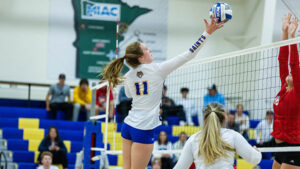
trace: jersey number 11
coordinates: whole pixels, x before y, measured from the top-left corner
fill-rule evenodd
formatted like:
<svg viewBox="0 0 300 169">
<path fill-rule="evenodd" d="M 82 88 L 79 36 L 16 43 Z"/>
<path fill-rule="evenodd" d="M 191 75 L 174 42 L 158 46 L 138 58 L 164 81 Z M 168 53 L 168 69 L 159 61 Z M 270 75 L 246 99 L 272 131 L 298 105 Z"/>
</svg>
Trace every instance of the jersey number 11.
<svg viewBox="0 0 300 169">
<path fill-rule="evenodd" d="M 136 90 L 136 95 L 139 96 L 144 95 L 148 95 L 148 81 L 142 81 L 143 88 L 143 92 L 141 92 L 141 83 L 140 82 L 136 82 L 135 84 Z"/>
</svg>

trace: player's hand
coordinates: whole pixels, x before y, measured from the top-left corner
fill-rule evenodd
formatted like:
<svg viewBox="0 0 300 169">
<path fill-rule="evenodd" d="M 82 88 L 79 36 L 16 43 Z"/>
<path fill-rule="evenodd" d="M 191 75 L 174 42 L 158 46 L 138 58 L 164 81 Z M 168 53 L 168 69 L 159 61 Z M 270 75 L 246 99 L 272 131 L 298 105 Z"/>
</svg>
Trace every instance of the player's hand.
<svg viewBox="0 0 300 169">
<path fill-rule="evenodd" d="M 291 38 L 295 38 L 295 34 L 298 27 L 298 19 L 295 17 L 291 22 L 291 23 L 288 30 L 288 34 L 289 34 Z"/>
<path fill-rule="evenodd" d="M 255 146 L 253 146 L 254 149 L 258 151 L 260 150 Z"/>
<path fill-rule="evenodd" d="M 206 27 L 206 32 L 211 35 L 212 33 L 221 28 L 225 25 L 224 24 L 223 22 L 218 23 L 218 19 L 217 19 L 214 17 L 212 17 L 211 21 L 209 24 L 205 18 L 204 20 Z"/>
<path fill-rule="evenodd" d="M 90 111 L 90 108 L 88 104 L 85 104 L 85 109 L 88 111 Z"/>
<path fill-rule="evenodd" d="M 282 32 L 284 33 L 288 33 L 289 27 L 291 23 L 291 15 L 292 17 L 291 13 L 289 13 L 283 17 L 282 22 Z"/>
</svg>

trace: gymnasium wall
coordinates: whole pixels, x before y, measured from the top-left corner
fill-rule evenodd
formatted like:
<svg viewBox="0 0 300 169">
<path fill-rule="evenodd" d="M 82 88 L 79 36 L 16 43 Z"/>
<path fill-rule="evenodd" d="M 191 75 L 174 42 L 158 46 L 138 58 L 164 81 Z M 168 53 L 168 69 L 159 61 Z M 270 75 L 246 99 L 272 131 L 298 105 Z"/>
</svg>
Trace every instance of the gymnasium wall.
<svg viewBox="0 0 300 169">
<path fill-rule="evenodd" d="M 48 0 L 2 0 L 0 3 L 0 62 L 0 80 L 47 83 L 52 84 L 57 80 L 48 78 L 47 73 L 49 17 L 50 5 Z M 225 25 L 223 29 L 215 33 L 201 51 L 198 57 L 207 57 L 259 45 L 261 37 L 262 17 L 263 13 L 264 1 L 258 0 L 251 0 L 251 4 L 248 0 L 224 0 L 232 5 L 233 13 L 233 20 Z M 169 0 L 168 17 L 168 42 L 167 49 L 169 58 L 174 56 L 189 48 L 205 28 L 203 17 L 208 18 L 208 11 L 211 5 L 217 1 L 197 0 Z M 0 85 L 0 98 L 27 98 L 27 87 Z M 32 98 L 36 100 L 44 99 L 47 90 L 40 88 L 33 88 Z M 68 84 L 77 84 L 78 80 L 67 81 Z M 245 38 L 250 38 L 250 40 L 245 40 Z M 64 24 L 58 26 L 64 26 Z"/>
</svg>

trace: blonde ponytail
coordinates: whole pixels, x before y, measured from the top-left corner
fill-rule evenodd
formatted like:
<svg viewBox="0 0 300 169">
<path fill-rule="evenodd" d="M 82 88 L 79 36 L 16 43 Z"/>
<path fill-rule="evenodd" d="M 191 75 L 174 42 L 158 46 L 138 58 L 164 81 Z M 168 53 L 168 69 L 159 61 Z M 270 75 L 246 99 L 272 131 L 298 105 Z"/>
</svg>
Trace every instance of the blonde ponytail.
<svg viewBox="0 0 300 169">
<path fill-rule="evenodd" d="M 225 118 L 225 113 L 223 108 L 221 104 L 216 103 L 212 103 L 208 105 L 204 111 L 204 116 L 205 118 L 204 125 L 201 131 L 201 136 L 198 155 L 200 156 L 200 155 L 204 156 L 204 160 L 206 164 L 212 164 L 217 158 L 224 157 L 228 157 L 226 151 L 235 151 L 234 148 L 227 143 L 222 139 L 220 129 Z"/>
<path fill-rule="evenodd" d="M 124 62 L 124 57 L 120 58 L 118 58 L 113 60 L 110 64 L 105 67 L 103 72 L 102 75 L 102 80 L 107 80 L 114 87 L 121 83 L 122 83 L 123 79 L 120 76 L 121 71 L 123 70 Z"/>
<path fill-rule="evenodd" d="M 133 68 L 135 68 L 140 65 L 140 63 L 138 59 L 140 57 L 143 55 L 143 51 L 140 46 L 140 43 L 138 42 L 133 42 L 127 46 L 126 51 L 124 57 L 113 60 L 110 64 L 105 67 L 103 73 L 101 74 L 102 76 L 102 80 L 106 80 L 114 87 L 118 85 L 123 82 L 124 78 L 119 76 L 122 71 L 124 66 L 124 60 L 126 60 L 127 64 Z"/>
</svg>

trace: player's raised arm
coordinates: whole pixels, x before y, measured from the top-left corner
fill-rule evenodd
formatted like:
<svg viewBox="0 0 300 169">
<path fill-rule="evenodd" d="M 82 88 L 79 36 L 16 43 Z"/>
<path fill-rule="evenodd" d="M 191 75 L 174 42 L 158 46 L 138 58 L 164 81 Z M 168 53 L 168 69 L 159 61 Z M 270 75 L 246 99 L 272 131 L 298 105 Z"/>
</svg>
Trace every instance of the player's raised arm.
<svg viewBox="0 0 300 169">
<path fill-rule="evenodd" d="M 279 63 L 279 67 L 281 83 L 282 87 L 286 82 L 286 77 L 287 77 L 289 73 L 288 62 L 289 51 L 289 47 L 287 45 L 285 46 L 280 47 L 279 55 L 278 57 Z M 288 38 L 289 25 L 290 25 L 291 14 L 288 14 L 287 16 L 286 14 L 282 20 L 282 40 L 287 40 Z"/>
<path fill-rule="evenodd" d="M 210 23 L 209 24 L 205 18 L 204 21 L 206 26 L 206 30 L 191 47 L 189 50 L 173 58 L 163 62 L 159 64 L 159 70 L 161 74 L 165 77 L 177 68 L 179 67 L 188 61 L 194 58 L 207 40 L 211 34 L 212 34 L 217 30 L 223 27 L 224 25 L 224 23 L 222 22 L 218 23 L 217 24 L 218 20 L 214 18 L 212 18 Z"/>
</svg>

